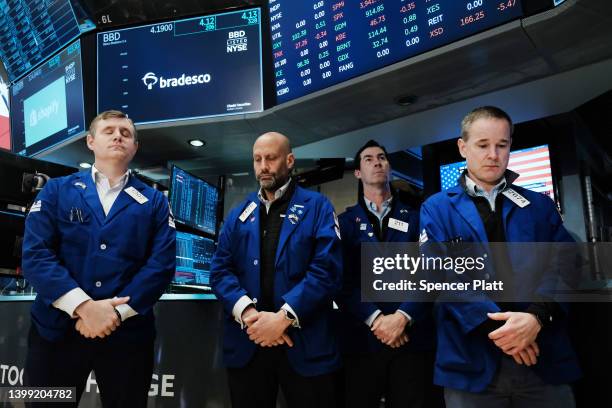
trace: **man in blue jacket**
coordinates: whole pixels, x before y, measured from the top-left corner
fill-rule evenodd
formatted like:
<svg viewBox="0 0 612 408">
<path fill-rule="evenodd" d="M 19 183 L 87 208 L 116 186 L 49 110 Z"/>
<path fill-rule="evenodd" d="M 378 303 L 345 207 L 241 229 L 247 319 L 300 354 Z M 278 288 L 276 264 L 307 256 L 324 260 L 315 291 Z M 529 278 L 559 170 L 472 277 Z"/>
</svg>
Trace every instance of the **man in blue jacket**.
<svg viewBox="0 0 612 408">
<path fill-rule="evenodd" d="M 399 194 L 394 194 L 390 187 L 391 169 L 385 148 L 372 139 L 360 148 L 355 156 L 355 176 L 359 181 L 359 192 L 358 203 L 339 216 L 342 241 L 344 268 L 343 277 L 344 285 L 338 300 L 341 311 L 342 347 L 345 365 L 345 407 L 350 408 L 378 408 L 384 395 L 386 407 L 434 407 L 439 405 L 441 399 L 433 384 L 433 371 L 435 340 L 431 308 L 425 303 L 361 302 L 361 244 L 383 242 L 417 242 L 419 233 L 419 216 L 417 211 L 400 200 Z"/>
<path fill-rule="evenodd" d="M 271 132 L 260 135 L 253 147 L 254 171 L 260 186 L 259 191 L 251 194 L 230 212 L 221 231 L 217 250 L 211 265 L 211 284 L 225 311 L 224 334 L 224 360 L 227 367 L 231 400 L 233 408 L 250 407 L 275 407 L 278 388 L 282 390 L 289 407 L 334 407 L 333 374 L 340 362 L 332 324 L 332 299 L 339 289 L 341 282 L 341 260 L 340 233 L 332 205 L 323 195 L 299 187 L 289 175 L 295 163 L 289 140 L 281 133 Z"/>
<path fill-rule="evenodd" d="M 510 245 L 502 245 L 507 250 L 496 253 L 492 269 L 480 278 L 488 280 L 500 279 L 517 289 L 515 294 L 534 300 L 530 303 L 495 301 L 481 293 L 478 300 L 440 303 L 436 311 L 438 342 L 434 381 L 445 388 L 446 407 L 574 407 L 574 401 L 569 383 L 580 377 L 580 371 L 566 331 L 566 308 L 539 292 L 546 284 L 543 280 L 535 284 L 534 294 L 520 293 L 524 283 L 542 271 L 537 266 L 545 262 L 527 251 L 517 254 Z M 513 129 L 511 118 L 498 107 L 482 107 L 471 112 L 462 120 L 462 133 L 458 143 L 460 153 L 467 160 L 467 168 L 460 178 L 458 186 L 433 195 L 422 206 L 420 243 L 426 248 L 436 242 L 450 246 L 460 242 L 544 242 L 548 243 L 573 241 L 564 227 L 555 205 L 547 196 L 524 189 L 513 184 L 518 175 L 507 169 Z"/>
<path fill-rule="evenodd" d="M 175 228 L 167 200 L 162 193 L 149 187 L 131 175 L 128 166 L 138 147 L 136 131 L 132 121 L 120 111 L 105 111 L 92 120 L 87 140 L 88 147 L 96 157 L 92 169 L 61 178 L 51 179 L 38 195 L 27 216 L 23 247 L 23 273 L 38 293 L 32 307 L 32 324 L 25 370 L 26 384 L 32 386 L 75 387 L 77 404 L 90 372 L 95 371 L 103 405 L 107 407 L 145 407 L 153 369 L 153 346 L 155 334 L 153 307 L 170 282 L 175 270 Z"/>
</svg>

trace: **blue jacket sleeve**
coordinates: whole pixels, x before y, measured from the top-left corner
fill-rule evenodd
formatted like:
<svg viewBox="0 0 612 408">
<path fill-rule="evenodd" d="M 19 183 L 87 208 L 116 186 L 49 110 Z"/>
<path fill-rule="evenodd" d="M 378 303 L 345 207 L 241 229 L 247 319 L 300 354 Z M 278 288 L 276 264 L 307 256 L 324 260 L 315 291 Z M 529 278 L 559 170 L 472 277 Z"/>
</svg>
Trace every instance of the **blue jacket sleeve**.
<svg viewBox="0 0 612 408">
<path fill-rule="evenodd" d="M 155 305 L 171 281 L 176 269 L 176 230 L 169 225 L 170 216 L 168 200 L 160 193 L 156 192 L 155 197 L 155 213 L 153 221 L 155 225 L 151 246 L 146 263 L 133 277 L 126 287 L 122 289 L 118 296 L 130 296 L 129 306 L 140 314 L 145 314 Z"/>
<path fill-rule="evenodd" d="M 474 330 L 481 324 L 488 320 L 487 313 L 500 311 L 499 307 L 492 301 L 488 299 L 481 301 L 445 302 L 439 305 L 446 309 L 460 325 L 461 329 L 464 333 L 468 333 Z M 421 209 L 420 220 L 421 225 L 420 230 L 426 234 L 427 242 L 421 242 L 421 250 L 425 256 L 431 255 L 427 248 L 433 244 L 448 241 L 447 235 L 439 217 L 436 213 L 435 208 L 430 208 L 431 202 L 426 200 Z"/>
<path fill-rule="evenodd" d="M 368 302 L 361 302 L 360 279 L 361 270 L 360 265 L 360 250 L 361 243 L 357 237 L 355 237 L 356 233 L 353 227 L 354 223 L 350 222 L 345 216 L 340 216 L 339 220 L 341 235 L 342 238 L 341 243 L 343 263 L 343 283 L 342 288 L 337 298 L 340 308 L 347 311 L 361 321 L 365 321 L 371 314 L 375 312 L 378 308 L 374 303 Z"/>
<path fill-rule="evenodd" d="M 231 239 L 236 219 L 235 214 L 230 213 L 225 222 L 221 230 L 217 247 L 211 263 L 211 272 L 210 279 L 212 290 L 221 302 L 225 311 L 228 315 L 232 315 L 233 308 L 236 303 L 242 296 L 247 295 L 247 291 L 242 287 L 235 273 L 235 266 L 232 258 L 231 243 Z"/>
<path fill-rule="evenodd" d="M 421 302 L 410 301 L 400 304 L 399 309 L 411 316 L 411 317 L 416 324 L 426 319 L 432 318 L 431 317 L 432 304 L 428 302 L 434 300 L 428 297 L 424 297 Z M 413 228 L 409 238 L 410 242 L 418 242 L 420 227 L 418 228 Z M 420 226 L 419 219 L 419 213 L 415 210 L 411 217 L 410 224 Z"/>
<path fill-rule="evenodd" d="M 297 315 L 301 322 L 305 322 L 316 315 L 317 311 L 327 303 L 331 305 L 332 300 L 339 290 L 342 282 L 342 257 L 340 239 L 336 232 L 335 217 L 333 207 L 327 199 L 320 197 L 315 220 L 315 241 L 314 249 L 310 263 L 307 268 L 304 278 L 290 290 L 282 296 L 283 300 L 288 303 Z"/>
<path fill-rule="evenodd" d="M 71 290 L 79 287 L 78 283 L 74 280 L 70 273 L 61 263 L 58 257 L 59 243 L 59 233 L 57 227 L 57 204 L 59 185 L 58 180 L 52 179 L 46 185 L 36 198 L 33 208 L 27 216 L 25 223 L 25 230 L 22 251 L 22 265 L 24 275 L 36 290 L 40 299 L 49 306 L 57 299 Z"/>
</svg>

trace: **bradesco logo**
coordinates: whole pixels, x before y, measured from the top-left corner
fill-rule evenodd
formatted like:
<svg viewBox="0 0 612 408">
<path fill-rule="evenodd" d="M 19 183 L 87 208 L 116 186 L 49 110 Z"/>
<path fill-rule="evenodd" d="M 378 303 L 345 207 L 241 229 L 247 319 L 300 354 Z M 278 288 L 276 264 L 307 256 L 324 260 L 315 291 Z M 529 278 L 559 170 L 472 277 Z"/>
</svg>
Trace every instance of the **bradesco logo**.
<svg viewBox="0 0 612 408">
<path fill-rule="evenodd" d="M 164 78 L 162 75 L 158 78 L 156 74 L 150 71 L 143 76 L 142 80 L 148 90 L 152 90 L 155 85 L 158 84 L 160 89 L 178 87 L 208 84 L 212 78 L 210 74 L 189 75 L 183 74 L 179 77 L 169 78 Z"/>
</svg>

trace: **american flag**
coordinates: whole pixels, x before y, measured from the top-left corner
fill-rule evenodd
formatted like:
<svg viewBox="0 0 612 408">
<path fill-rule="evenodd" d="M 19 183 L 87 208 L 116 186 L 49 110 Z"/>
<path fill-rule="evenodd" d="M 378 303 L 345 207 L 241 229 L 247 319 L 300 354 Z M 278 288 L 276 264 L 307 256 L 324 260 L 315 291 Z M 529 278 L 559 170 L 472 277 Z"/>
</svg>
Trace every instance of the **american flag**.
<svg viewBox="0 0 612 408">
<path fill-rule="evenodd" d="M 548 145 L 543 145 L 535 147 L 519 150 L 510 153 L 509 163 L 508 168 L 520 175 L 514 184 L 536 192 L 540 192 L 546 194 L 554 200 L 554 191 L 552 179 L 549 150 Z M 453 187 L 457 184 L 457 180 L 466 167 L 466 161 L 440 166 L 441 185 L 443 190 Z"/>
</svg>

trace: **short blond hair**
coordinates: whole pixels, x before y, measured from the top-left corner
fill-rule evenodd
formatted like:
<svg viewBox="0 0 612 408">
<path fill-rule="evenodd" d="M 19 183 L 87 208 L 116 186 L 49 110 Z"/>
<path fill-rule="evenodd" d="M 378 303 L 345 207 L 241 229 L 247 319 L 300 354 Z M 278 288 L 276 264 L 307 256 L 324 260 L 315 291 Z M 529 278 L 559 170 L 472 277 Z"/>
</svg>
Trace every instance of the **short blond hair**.
<svg viewBox="0 0 612 408">
<path fill-rule="evenodd" d="M 514 130 L 514 126 L 510 117 L 506 112 L 499 108 L 494 106 L 483 106 L 473 110 L 464 117 L 461 123 L 461 138 L 467 142 L 469 135 L 469 129 L 474 122 L 480 119 L 494 119 L 505 120 L 509 124 L 510 130 L 510 136 L 512 137 Z"/>
<path fill-rule="evenodd" d="M 89 133 L 95 138 L 95 127 L 99 121 L 113 118 L 118 119 L 127 119 L 131 124 L 134 130 L 133 134 L 134 138 L 134 142 L 138 142 L 138 137 L 137 133 L 136 128 L 132 120 L 123 112 L 116 110 L 108 110 L 98 114 L 92 121 L 89 128 Z"/>
</svg>

